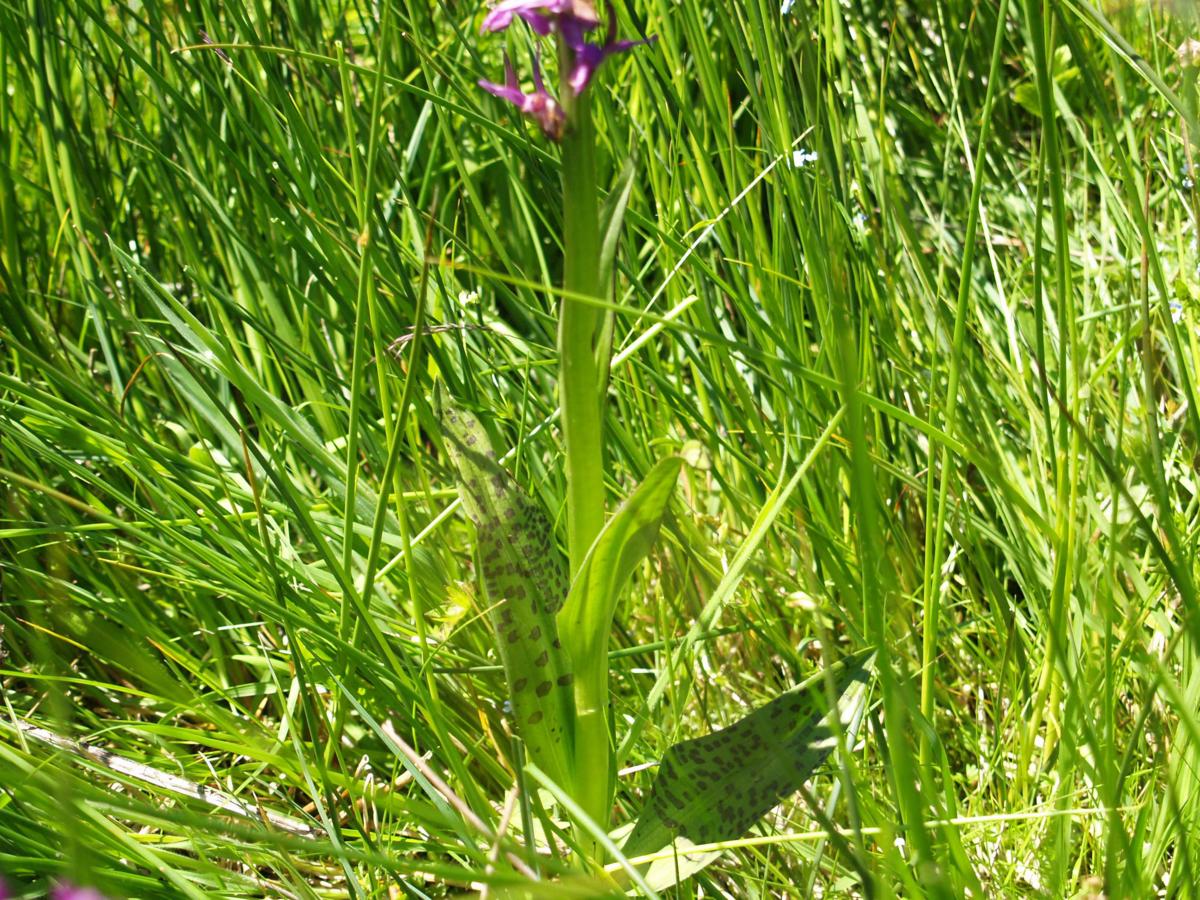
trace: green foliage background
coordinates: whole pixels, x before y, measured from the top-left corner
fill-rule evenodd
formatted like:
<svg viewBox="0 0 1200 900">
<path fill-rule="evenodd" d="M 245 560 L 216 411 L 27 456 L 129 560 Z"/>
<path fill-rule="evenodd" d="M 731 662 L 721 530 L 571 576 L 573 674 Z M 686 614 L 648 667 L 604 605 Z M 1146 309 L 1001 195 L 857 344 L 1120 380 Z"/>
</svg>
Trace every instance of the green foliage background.
<svg viewBox="0 0 1200 900">
<path fill-rule="evenodd" d="M 859 743 L 675 896 L 960 896 L 1150 896 L 1161 887 L 1185 897 L 1198 882 L 1200 648 L 1193 577 L 1196 537 L 1197 201 L 1191 168 L 1196 74 L 1175 51 L 1196 32 L 1187 4 L 1020 2 L 998 23 L 996 3 L 800 0 L 783 16 L 774 0 L 613 2 L 625 34 L 657 33 L 658 43 L 608 63 L 595 87 L 604 184 L 633 156 L 638 168 L 618 259 L 616 349 L 607 421 L 610 500 L 626 495 L 662 455 L 682 451 L 692 462 L 669 535 L 639 575 L 614 632 L 614 719 L 631 768 L 660 759 L 667 746 L 727 724 L 839 656 L 883 638 L 890 655 Z M 111 896 L 446 896 L 486 881 L 498 888 L 565 867 L 522 849 L 520 796 L 487 629 L 476 605 L 470 543 L 432 408 L 434 382 L 490 418 L 521 482 L 562 515 L 554 349 L 559 222 L 557 152 L 474 83 L 500 77 L 502 39 L 480 40 L 475 2 L 391 0 L 389 18 L 367 0 L 10 1 L 0 4 L 0 542 L 0 874 L 35 897 L 52 877 L 94 882 Z M 777 516 L 734 591 L 713 592 L 764 510 Z M 142 777 L 149 769 L 241 798 L 241 816 Z M 1000 28 L 1000 79 L 987 142 L 977 147 L 992 46 Z M 654 771 L 622 774 L 617 800 L 631 813 Z M 975 180 L 981 188 L 974 266 L 962 265 Z M 85 741 L 138 765 L 122 773 L 66 741 Z M 567 878 L 537 896 L 594 896 L 602 887 Z M 532 44 L 514 29 L 508 47 L 526 71 Z M 793 491 L 776 491 L 816 449 Z M 678 643 L 706 608 L 700 640 Z M 412 341 L 418 305 L 429 329 Z M 413 371 L 412 406 L 398 402 Z"/>
</svg>

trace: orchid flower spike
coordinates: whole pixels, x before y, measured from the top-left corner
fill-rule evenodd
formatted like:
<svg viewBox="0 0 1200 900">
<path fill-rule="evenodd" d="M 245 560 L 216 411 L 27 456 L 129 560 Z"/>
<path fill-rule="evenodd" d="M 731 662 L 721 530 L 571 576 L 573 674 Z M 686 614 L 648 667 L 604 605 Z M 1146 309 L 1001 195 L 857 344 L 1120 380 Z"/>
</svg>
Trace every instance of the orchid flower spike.
<svg viewBox="0 0 1200 900">
<path fill-rule="evenodd" d="M 609 19 L 605 43 L 601 46 L 588 43 L 581 36 L 574 42 L 564 34 L 575 55 L 574 63 L 569 73 L 568 84 L 577 96 L 582 93 L 599 67 L 608 57 L 657 40 L 657 36 L 652 36 L 644 40 L 616 40 L 616 18 L 610 9 Z"/>
<path fill-rule="evenodd" d="M 484 18 L 481 29 L 483 33 L 505 30 L 517 18 L 523 19 L 540 37 L 558 33 L 570 56 L 564 89 L 578 96 L 583 92 L 602 63 L 610 56 L 656 40 L 654 36 L 644 40 L 616 40 L 617 17 L 610 12 L 604 43 L 589 43 L 587 37 L 599 24 L 594 0 L 499 0 Z M 543 132 L 552 140 L 561 141 L 566 125 L 566 115 L 561 105 L 544 87 L 539 63 L 535 57 L 533 76 L 536 90 L 529 94 L 524 93 L 509 58 L 505 55 L 506 83 L 498 84 L 484 80 L 478 82 L 482 88 L 518 107 L 523 114 L 537 121 Z"/>
<path fill-rule="evenodd" d="M 536 121 L 545 135 L 553 141 L 561 140 L 565 123 L 565 114 L 559 103 L 545 88 L 539 63 L 535 56 L 533 66 L 534 92 L 527 94 L 521 90 L 519 80 L 510 58 L 504 54 L 506 79 L 503 85 L 483 80 L 478 81 L 479 86 L 490 93 L 516 106 L 522 114 Z"/>
</svg>

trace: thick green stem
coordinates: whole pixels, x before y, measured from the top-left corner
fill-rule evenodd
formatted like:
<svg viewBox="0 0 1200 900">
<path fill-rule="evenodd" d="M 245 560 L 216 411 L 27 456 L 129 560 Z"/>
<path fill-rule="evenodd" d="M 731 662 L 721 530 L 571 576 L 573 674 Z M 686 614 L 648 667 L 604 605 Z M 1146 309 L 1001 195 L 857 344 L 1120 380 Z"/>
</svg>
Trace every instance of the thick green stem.
<svg viewBox="0 0 1200 900">
<path fill-rule="evenodd" d="M 604 310 L 575 296 L 598 297 L 600 241 L 599 218 L 594 157 L 594 134 L 587 95 L 569 100 L 570 86 L 562 85 L 568 119 L 567 132 L 562 141 L 563 191 L 564 289 L 558 336 L 560 363 L 560 401 L 566 453 L 568 544 L 572 577 L 576 573 L 604 521 L 604 496 L 602 438 L 602 410 L 605 373 L 600 371 L 596 343 L 602 331 Z"/>
<path fill-rule="evenodd" d="M 576 706 L 574 764 L 574 797 L 591 819 L 604 827 L 608 826 L 615 786 L 614 758 L 611 743 L 607 711 L 608 703 L 608 676 L 606 653 L 602 661 L 577 668 L 574 697 Z M 602 642 L 607 646 L 607 638 Z"/>
<path fill-rule="evenodd" d="M 590 547 L 603 527 L 605 516 L 603 448 L 603 415 L 609 348 L 600 346 L 604 333 L 604 310 L 577 297 L 599 297 L 601 240 L 595 162 L 595 137 L 587 95 L 576 97 L 565 79 L 570 69 L 571 50 L 562 47 L 560 69 L 563 74 L 560 95 L 568 121 L 562 144 L 563 194 L 564 289 L 558 332 L 560 405 L 566 456 L 568 546 L 572 579 L 577 574 Z M 575 660 L 577 711 L 574 758 L 576 800 L 591 819 L 607 828 L 612 794 L 612 754 L 607 717 L 607 631 L 598 646 L 598 660 Z"/>
</svg>

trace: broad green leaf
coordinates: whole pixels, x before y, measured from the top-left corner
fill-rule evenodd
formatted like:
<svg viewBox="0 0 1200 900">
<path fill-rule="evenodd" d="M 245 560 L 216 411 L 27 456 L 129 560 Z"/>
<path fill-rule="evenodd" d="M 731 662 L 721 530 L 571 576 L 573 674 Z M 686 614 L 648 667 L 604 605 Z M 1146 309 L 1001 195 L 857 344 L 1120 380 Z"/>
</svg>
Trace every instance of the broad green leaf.
<svg viewBox="0 0 1200 900">
<path fill-rule="evenodd" d="M 556 545 L 551 522 L 538 504 L 525 494 L 499 462 L 485 429 L 473 414 L 445 403 L 441 419 L 450 452 L 458 472 L 460 494 L 465 509 L 477 528 L 477 551 L 489 620 L 505 674 L 517 731 L 525 743 L 530 759 L 561 785 L 568 786 L 574 716 L 571 667 L 559 639 L 555 615 L 562 605 L 567 589 L 566 565 Z"/>
<path fill-rule="evenodd" d="M 592 659 L 606 660 L 609 629 L 621 593 L 636 568 L 652 549 L 675 488 L 683 460 L 673 456 L 662 460 L 653 467 L 641 484 L 607 523 L 590 550 L 575 579 L 559 617 L 564 644 L 577 664 Z"/>
<path fill-rule="evenodd" d="M 654 544 L 675 489 L 682 463 L 679 457 L 667 457 L 655 465 L 637 489 L 605 525 L 578 571 L 558 619 L 564 645 L 575 666 L 575 693 L 574 770 L 589 776 L 577 785 L 577 795 L 585 809 L 609 809 L 615 784 L 615 759 L 610 749 L 611 739 L 608 717 L 608 640 L 617 603 L 635 568 L 644 560 Z"/>
<path fill-rule="evenodd" d="M 636 824 L 621 852 L 629 860 L 673 847 L 679 852 L 690 846 L 736 840 L 781 801 L 796 791 L 815 772 L 836 745 L 833 715 L 838 715 L 843 729 L 861 712 L 874 657 L 865 651 L 842 661 L 830 675 L 820 673 L 728 727 L 704 737 L 676 744 L 667 751 Z M 832 677 L 837 698 L 836 711 L 829 706 L 826 677 Z M 673 869 L 675 860 L 664 859 Z"/>
</svg>

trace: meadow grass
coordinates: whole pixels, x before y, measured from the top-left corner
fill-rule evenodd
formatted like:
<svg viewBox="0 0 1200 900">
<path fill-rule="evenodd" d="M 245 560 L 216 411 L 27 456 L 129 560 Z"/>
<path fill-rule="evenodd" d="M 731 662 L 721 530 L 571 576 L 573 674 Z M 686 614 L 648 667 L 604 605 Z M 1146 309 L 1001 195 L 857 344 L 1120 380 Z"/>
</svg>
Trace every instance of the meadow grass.
<svg viewBox="0 0 1200 900">
<path fill-rule="evenodd" d="M 628 159 L 636 168 L 609 307 L 616 311 L 602 478 L 610 510 L 669 452 L 689 460 L 674 515 L 618 614 L 610 645 L 612 717 L 620 752 L 616 821 L 630 820 L 669 746 L 729 724 L 844 654 L 876 646 L 881 655 L 865 721 L 805 789 L 669 896 L 1188 897 L 1200 886 L 1200 633 L 1195 582 L 1200 296 L 1192 145 L 1197 132 L 1195 21 L 1187 4 L 934 0 L 924 3 L 746 0 L 612 3 L 627 34 L 658 34 L 657 43 L 608 62 L 592 88 L 600 185 L 609 190 Z M 0 2 L 0 503 L 0 873 L 19 896 L 40 897 L 51 880 L 94 884 L 111 897 L 568 896 L 606 895 L 560 851 L 571 835 L 538 810 L 544 774 L 520 765 L 476 582 L 472 543 L 434 409 L 435 385 L 490 418 L 517 479 L 555 513 L 560 545 L 568 545 L 555 335 L 562 270 L 559 151 L 474 83 L 498 75 L 503 40 L 478 38 L 479 4 L 416 0 L 77 0 Z M 533 44 L 513 29 L 507 50 L 527 62 Z"/>
</svg>

